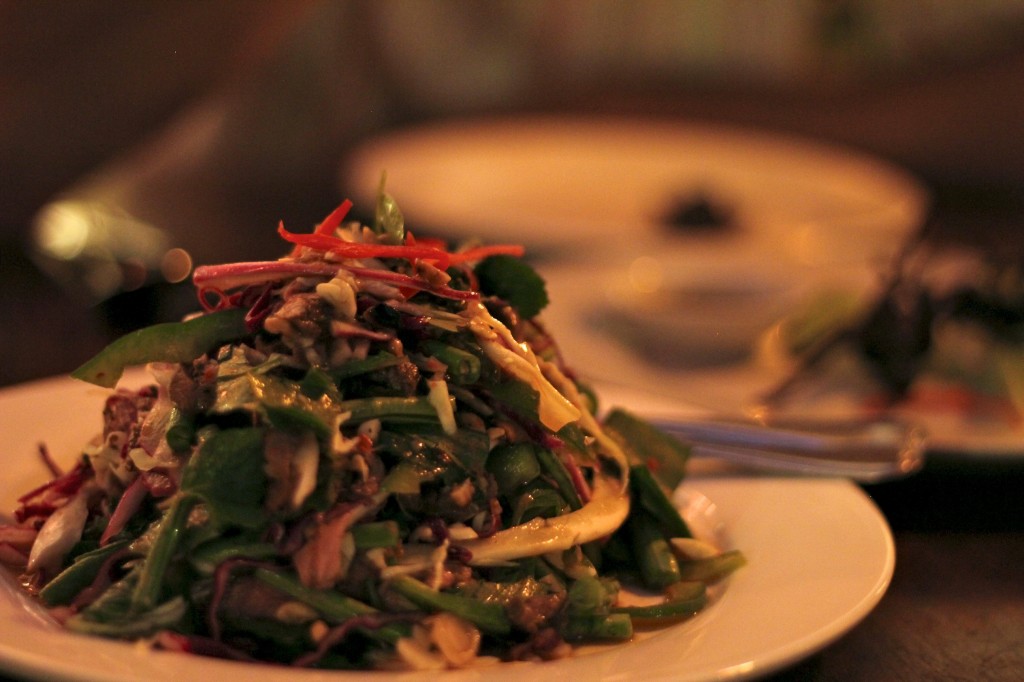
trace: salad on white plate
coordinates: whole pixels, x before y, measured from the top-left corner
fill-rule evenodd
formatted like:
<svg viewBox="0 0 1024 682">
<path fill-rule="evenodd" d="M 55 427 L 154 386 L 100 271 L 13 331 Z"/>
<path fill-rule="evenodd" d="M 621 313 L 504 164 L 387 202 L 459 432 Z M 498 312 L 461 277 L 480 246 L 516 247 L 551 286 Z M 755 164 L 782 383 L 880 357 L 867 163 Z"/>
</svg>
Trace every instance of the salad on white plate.
<svg viewBox="0 0 1024 682">
<path fill-rule="evenodd" d="M 538 316 L 548 301 L 544 283 L 522 259 L 519 246 L 470 244 L 459 248 L 413 235 L 393 199 L 381 189 L 372 226 L 345 221 L 351 204 L 345 201 L 309 234 L 277 229 L 292 250 L 279 260 L 198 267 L 193 277 L 203 311 L 183 321 L 146 327 L 116 341 L 72 374 L 75 378 L 109 389 L 94 437 L 66 469 L 41 445 L 40 457 L 53 476 L 21 494 L 10 521 L 0 525 L 0 557 L 49 616 L 74 633 L 143 643 L 149 647 L 248 662 L 335 669 L 441 669 L 570 656 L 577 643 L 630 640 L 636 628 L 674 624 L 704 609 L 713 586 L 746 562 L 742 553 L 695 538 L 669 496 L 685 473 L 687 449 L 623 408 L 597 411 L 593 394 L 575 378 Z M 125 369 L 146 364 L 153 380 L 142 386 L 118 385 Z"/>
</svg>

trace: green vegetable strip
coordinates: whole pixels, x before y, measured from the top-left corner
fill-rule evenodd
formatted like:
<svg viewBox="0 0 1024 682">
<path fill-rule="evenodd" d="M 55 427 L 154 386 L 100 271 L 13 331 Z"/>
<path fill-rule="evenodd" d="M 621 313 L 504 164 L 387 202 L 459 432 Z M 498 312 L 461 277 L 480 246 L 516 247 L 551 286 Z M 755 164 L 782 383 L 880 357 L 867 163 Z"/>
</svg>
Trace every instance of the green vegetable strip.
<svg viewBox="0 0 1024 682">
<path fill-rule="evenodd" d="M 545 483 L 529 488 L 515 499 L 512 512 L 512 524 L 517 525 L 527 522 L 535 518 L 552 518 L 564 512 L 567 505 L 561 495 Z"/>
<path fill-rule="evenodd" d="M 268 585 L 313 608 L 330 620 L 340 623 L 357 616 L 373 614 L 381 612 L 364 603 L 334 591 L 318 590 L 307 587 L 290 575 L 275 572 L 267 569 L 259 568 L 254 573 L 255 577 Z M 409 634 L 409 627 L 395 623 L 367 632 L 370 637 L 392 644 Z"/>
<path fill-rule="evenodd" d="M 52 580 L 40 591 L 39 596 L 43 603 L 48 606 L 65 605 L 70 603 L 80 592 L 91 584 L 108 558 L 128 545 L 128 540 L 117 541 L 78 556 L 72 564 L 66 568 Z"/>
<path fill-rule="evenodd" d="M 190 562 L 199 573 L 211 576 L 219 564 L 226 560 L 238 557 L 253 559 L 269 559 L 277 556 L 277 549 L 271 544 L 243 537 L 214 540 L 201 545 L 191 552 Z"/>
<path fill-rule="evenodd" d="M 131 610 L 135 612 L 150 611 L 159 601 L 165 574 L 187 524 L 189 515 L 199 498 L 193 495 L 182 495 L 176 498 L 160 523 L 160 527 L 152 546 L 145 559 L 139 581 L 134 590 L 131 601 Z"/>
<path fill-rule="evenodd" d="M 660 590 L 682 579 L 678 562 L 668 542 L 660 530 L 655 520 L 641 510 L 635 510 L 630 515 L 628 525 L 633 551 L 644 585 L 649 589 Z"/>
<path fill-rule="evenodd" d="M 182 596 L 177 596 L 150 610 L 127 619 L 116 619 L 107 621 L 91 620 L 78 615 L 73 617 L 67 621 L 68 628 L 74 631 L 86 634 L 111 638 L 134 639 L 149 636 L 162 629 L 176 629 L 188 612 L 188 604 Z"/>
<path fill-rule="evenodd" d="M 629 615 L 624 613 L 613 613 L 608 615 L 597 615 L 570 617 L 560 629 L 560 634 L 567 640 L 627 640 L 633 636 L 633 624 Z"/>
<path fill-rule="evenodd" d="M 360 550 L 373 548 L 396 547 L 400 542 L 400 531 L 397 521 L 380 521 L 358 524 L 352 527 L 351 531 L 356 549 Z"/>
<path fill-rule="evenodd" d="M 447 372 L 451 380 L 456 384 L 471 384 L 479 380 L 481 369 L 481 359 L 474 354 L 436 340 L 429 340 L 420 345 L 425 351 L 447 366 Z"/>
<path fill-rule="evenodd" d="M 159 324 L 137 330 L 122 337 L 110 344 L 98 354 L 71 373 L 71 377 L 108 388 L 115 387 L 127 367 L 159 361 L 177 363 L 190 363 L 212 349 L 248 334 L 245 322 L 246 310 L 229 309 L 211 313 L 183 322 Z"/>
<path fill-rule="evenodd" d="M 603 424 L 604 431 L 617 441 L 633 465 L 643 465 L 649 468 L 662 485 L 671 490 L 675 489 L 684 478 L 686 465 L 690 452 L 689 447 L 680 441 L 666 434 L 639 417 L 619 407 L 610 411 Z"/>
<path fill-rule="evenodd" d="M 473 598 L 436 591 L 419 581 L 407 576 L 398 576 L 386 584 L 419 607 L 432 612 L 443 611 L 452 613 L 477 626 L 483 632 L 494 635 L 508 635 L 511 631 L 511 624 L 502 606 L 496 603 L 483 602 Z"/>
<path fill-rule="evenodd" d="M 542 447 L 535 447 L 534 451 L 542 469 L 555 485 L 558 491 L 567 502 L 572 510 L 582 509 L 583 504 L 567 470 L 565 466 L 554 452 Z"/>
<path fill-rule="evenodd" d="M 692 534 L 685 521 L 650 471 L 646 467 L 638 465 L 630 468 L 630 485 L 635 499 L 657 522 L 666 536 L 690 538 Z"/>
<path fill-rule="evenodd" d="M 614 614 L 627 614 L 634 622 L 656 624 L 660 621 L 675 620 L 692 616 L 701 610 L 707 603 L 706 585 L 702 582 L 681 582 L 670 585 L 667 591 L 668 597 L 664 602 L 645 606 L 618 606 L 611 609 Z"/>
<path fill-rule="evenodd" d="M 351 360 L 332 370 L 329 373 L 333 380 L 337 382 L 352 378 L 359 375 L 400 364 L 400 358 L 388 352 L 382 352 L 359 360 Z"/>
<path fill-rule="evenodd" d="M 437 422 L 438 418 L 436 410 L 426 397 L 376 397 L 343 401 L 338 405 L 342 413 L 351 412 L 349 421 L 358 423 L 372 419 L 407 421 L 424 421 Z"/>
<path fill-rule="evenodd" d="M 684 580 L 711 582 L 721 579 L 746 564 L 745 556 L 738 550 L 730 550 L 710 558 L 678 562 L 681 575 Z"/>
</svg>

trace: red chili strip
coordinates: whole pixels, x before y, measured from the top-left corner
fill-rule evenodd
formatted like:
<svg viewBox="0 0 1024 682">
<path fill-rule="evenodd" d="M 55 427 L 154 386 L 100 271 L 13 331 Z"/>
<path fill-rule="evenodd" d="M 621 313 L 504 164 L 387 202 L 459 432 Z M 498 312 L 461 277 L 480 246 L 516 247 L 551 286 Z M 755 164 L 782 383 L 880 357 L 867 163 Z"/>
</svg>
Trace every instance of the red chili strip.
<svg viewBox="0 0 1024 682">
<path fill-rule="evenodd" d="M 314 229 L 316 234 L 329 235 L 340 225 L 354 204 L 350 200 L 346 199 Z"/>
<path fill-rule="evenodd" d="M 288 232 L 281 223 L 277 231 L 282 238 L 291 243 L 321 251 L 333 253 L 348 258 L 398 258 L 411 261 L 417 259 L 436 261 L 440 269 L 446 269 L 451 255 L 445 251 L 428 246 L 373 244 L 350 242 L 328 235 L 314 233 L 310 234 L 301 234 Z"/>
<path fill-rule="evenodd" d="M 481 260 L 489 256 L 496 255 L 508 255 L 518 257 L 524 256 L 525 249 L 522 245 L 506 244 L 497 244 L 477 247 L 469 249 L 465 251 L 450 254 L 450 264 L 462 263 L 463 262 Z"/>
<path fill-rule="evenodd" d="M 417 290 L 428 291 L 442 297 L 458 300 L 471 300 L 480 298 L 479 292 L 470 290 L 460 290 L 445 286 L 434 286 L 424 280 L 407 275 L 390 271 L 368 268 L 344 266 L 346 270 L 359 277 L 391 283 L 399 287 L 406 287 Z"/>
<path fill-rule="evenodd" d="M 249 285 L 256 285 L 299 276 L 310 276 L 333 277 L 342 265 L 322 262 L 310 263 L 286 260 L 268 261 L 244 262 L 196 267 L 193 276 L 193 283 L 202 290 L 228 290 Z"/>
</svg>

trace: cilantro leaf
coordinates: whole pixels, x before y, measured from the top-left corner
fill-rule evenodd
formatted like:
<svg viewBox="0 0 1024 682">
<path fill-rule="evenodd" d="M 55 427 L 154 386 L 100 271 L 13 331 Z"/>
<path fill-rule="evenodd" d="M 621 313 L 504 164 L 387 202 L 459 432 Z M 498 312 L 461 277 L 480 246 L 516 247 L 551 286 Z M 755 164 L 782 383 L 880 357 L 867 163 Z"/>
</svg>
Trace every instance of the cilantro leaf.
<svg viewBox="0 0 1024 682">
<path fill-rule="evenodd" d="M 544 281 L 532 267 L 516 257 L 505 255 L 494 255 L 486 258 L 477 265 L 475 271 L 483 294 L 496 296 L 506 301 L 524 318 L 534 318 L 548 304 L 549 300 Z"/>
</svg>

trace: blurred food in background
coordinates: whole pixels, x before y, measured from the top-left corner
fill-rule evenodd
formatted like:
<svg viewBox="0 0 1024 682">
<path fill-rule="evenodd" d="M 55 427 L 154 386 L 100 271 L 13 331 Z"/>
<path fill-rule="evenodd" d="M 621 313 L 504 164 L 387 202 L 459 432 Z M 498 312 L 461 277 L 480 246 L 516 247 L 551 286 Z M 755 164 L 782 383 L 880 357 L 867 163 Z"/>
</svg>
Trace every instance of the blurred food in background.
<svg viewBox="0 0 1024 682">
<path fill-rule="evenodd" d="M 95 329 L 98 336 L 180 312 L 171 282 L 187 264 L 272 256 L 272 228 L 282 219 L 294 230 L 312 225 L 338 196 L 338 164 L 371 135 L 452 117 L 553 113 L 657 115 L 687 121 L 724 123 L 800 135 L 849 146 L 905 167 L 935 187 L 982 188 L 985 197 L 1015 206 L 1024 182 L 1024 95 L 1016 85 L 1024 75 L 1024 3 L 1014 0 L 962 2 L 925 0 L 764 3 L 580 2 L 407 3 L 394 0 L 181 3 L 93 1 L 21 3 L 0 1 L 0 165 L 5 179 L 0 199 L 4 312 L 14 311 L 42 335 L 57 337 L 59 325 Z M 0 352 L 19 361 L 0 378 L 1 383 L 65 369 L 100 346 L 93 337 L 78 353 L 54 346 L 46 363 L 5 334 Z M 83 303 L 59 300 L 70 292 Z M 26 292 L 13 301 L 14 285 Z"/>
</svg>

